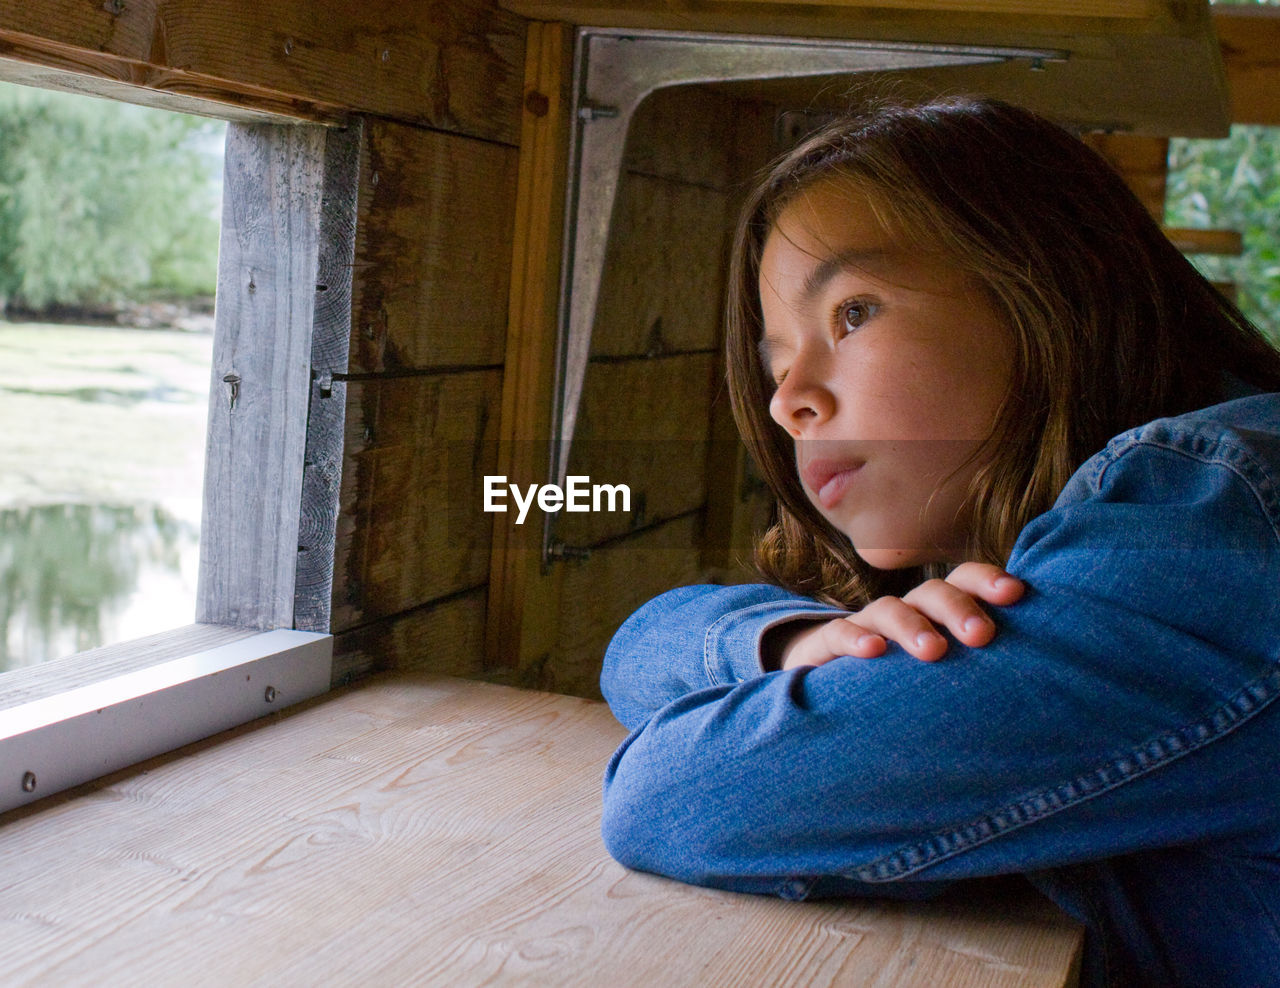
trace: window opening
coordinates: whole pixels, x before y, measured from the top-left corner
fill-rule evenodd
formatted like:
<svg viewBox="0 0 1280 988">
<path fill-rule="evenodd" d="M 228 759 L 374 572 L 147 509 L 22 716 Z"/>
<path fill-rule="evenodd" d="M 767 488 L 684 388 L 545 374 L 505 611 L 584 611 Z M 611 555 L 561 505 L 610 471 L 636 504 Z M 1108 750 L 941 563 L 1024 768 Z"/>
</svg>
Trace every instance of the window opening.
<svg viewBox="0 0 1280 988">
<path fill-rule="evenodd" d="M 1191 255 L 1191 259 L 1204 274 L 1232 294 L 1244 313 L 1280 345 L 1280 127 L 1235 125 L 1228 138 L 1217 140 L 1176 138 L 1170 141 L 1166 210 L 1166 225 L 1176 227 L 1234 230 L 1242 235 L 1243 251 L 1239 256 L 1202 254 Z"/>
<path fill-rule="evenodd" d="M 0 466 L 0 672 L 186 624 L 194 619 L 221 194 L 225 122 L 84 96 L 0 83 Z"/>
</svg>

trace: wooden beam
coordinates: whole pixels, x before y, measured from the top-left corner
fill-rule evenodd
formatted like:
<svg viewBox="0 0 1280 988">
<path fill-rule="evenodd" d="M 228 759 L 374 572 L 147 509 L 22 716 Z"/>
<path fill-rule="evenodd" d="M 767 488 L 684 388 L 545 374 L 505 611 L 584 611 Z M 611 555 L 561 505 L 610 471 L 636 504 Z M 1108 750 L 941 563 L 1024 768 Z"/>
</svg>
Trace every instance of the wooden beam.
<svg viewBox="0 0 1280 988">
<path fill-rule="evenodd" d="M 228 129 L 221 234 L 196 621 L 263 629 L 292 627 L 308 402 L 311 388 L 310 363 L 317 290 L 317 249 L 326 142 L 324 127 L 232 124 Z"/>
<path fill-rule="evenodd" d="M 1162 15 L 1166 6 L 1158 0 L 803 0 L 807 6 L 871 10 L 901 10 L 926 11 L 942 15 L 958 13 L 995 14 L 1006 16 L 1046 16 L 1147 19 Z M 797 5 L 796 0 L 739 0 L 744 7 L 752 3 Z"/>
<path fill-rule="evenodd" d="M 877 22 L 889 21 L 896 26 L 931 21 L 941 30 L 978 25 L 1007 28 L 1016 21 L 1035 29 L 1079 30 L 1080 24 L 1117 31 L 1163 30 L 1207 15 L 1207 0 L 1189 5 L 1173 0 L 948 0 L 721 0 L 709 5 L 699 0 L 499 0 L 500 5 L 523 16 L 602 26 L 705 30 L 709 22 L 719 22 L 722 30 L 743 33 L 804 34 L 802 25 L 812 25 L 825 35 L 842 24 L 846 32 L 863 25 L 875 32 Z"/>
<path fill-rule="evenodd" d="M 1012 100 L 1073 125 L 1156 135 L 1221 136 L 1227 128 L 1226 88 L 1217 41 L 1213 34 L 1207 0 L 1138 0 L 1113 4 L 1097 2 L 1039 4 L 1030 0 L 993 0 L 977 4 L 927 0 L 895 0 L 891 3 L 776 2 L 757 0 L 641 0 L 499 0 L 509 9 L 530 17 L 610 27 L 855 39 L 869 41 L 934 43 L 1047 49 L 1067 52 L 1066 62 L 1045 62 L 1044 71 L 1031 71 L 1022 59 L 1005 64 L 887 73 L 872 78 L 877 95 L 918 89 L 925 95 L 960 92 L 986 94 Z M 735 85 L 728 91 L 784 106 L 840 109 L 850 105 L 849 91 L 868 77 L 846 76 L 812 80 L 787 80 Z"/>
<path fill-rule="evenodd" d="M 0 81 L 114 100 L 175 112 L 201 115 L 242 123 L 293 123 L 300 120 L 339 125 L 348 115 L 341 105 L 318 100 L 303 99 L 255 86 L 137 63 L 110 55 L 0 32 Z"/>
<path fill-rule="evenodd" d="M 1243 239 L 1241 233 L 1233 230 L 1218 229 L 1165 228 L 1164 233 L 1182 253 L 1228 256 L 1240 256 L 1243 252 Z"/>
<path fill-rule="evenodd" d="M 82 0 L 0 0 L 0 57 L 81 75 L 88 92 L 101 80 L 111 90 L 124 84 L 146 91 L 183 94 L 234 106 L 264 109 L 311 119 L 348 111 L 366 112 L 511 143 L 517 138 L 523 32 L 522 20 L 484 0 L 452 0 L 427 11 L 391 0 L 371 0 L 354 6 L 342 0 L 318 0 L 308 3 L 262 3 L 240 0 L 209 4 L 177 0 L 89 2 Z"/>
<path fill-rule="evenodd" d="M 1221 45 L 1230 95 L 1231 119 L 1233 123 L 1280 126 L 1280 6 L 1217 6 L 1213 12 L 1213 23 Z"/>
<path fill-rule="evenodd" d="M 532 22 L 528 32 L 508 328 L 496 473 L 523 485 L 544 483 L 547 477 L 552 398 L 554 393 L 559 281 L 568 144 L 568 117 L 573 35 L 567 25 Z M 486 669 L 491 670 L 536 665 L 554 646 L 559 603 L 560 568 L 542 569 L 540 532 L 515 527 L 511 513 L 494 513 L 486 644 Z"/>
<path fill-rule="evenodd" d="M 318 236 L 318 253 L 310 364 L 311 389 L 308 409 L 300 510 L 298 522 L 293 628 L 327 634 L 330 630 L 336 530 L 344 451 L 345 387 L 351 331 L 352 274 L 356 240 L 358 188 L 363 126 L 358 118 L 347 128 L 326 131 Z"/>
</svg>

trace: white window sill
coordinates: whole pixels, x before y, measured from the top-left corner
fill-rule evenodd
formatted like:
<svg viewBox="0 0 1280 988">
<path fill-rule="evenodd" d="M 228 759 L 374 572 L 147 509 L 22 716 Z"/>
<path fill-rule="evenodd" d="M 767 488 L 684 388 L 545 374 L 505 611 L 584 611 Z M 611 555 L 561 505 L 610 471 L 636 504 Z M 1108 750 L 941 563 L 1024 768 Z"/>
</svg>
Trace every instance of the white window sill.
<svg viewBox="0 0 1280 988">
<path fill-rule="evenodd" d="M 25 690 L 0 701 L 0 812 L 25 804 L 326 692 L 330 687 L 333 636 L 284 629 L 257 633 L 181 655 L 183 639 L 198 642 L 202 625 L 174 633 L 166 643 L 180 653 L 164 661 L 113 674 L 48 695 Z M 38 679 L 57 679 L 56 662 L 46 670 L 38 667 L 23 672 L 49 674 Z M 76 665 L 78 656 L 66 661 Z"/>
</svg>

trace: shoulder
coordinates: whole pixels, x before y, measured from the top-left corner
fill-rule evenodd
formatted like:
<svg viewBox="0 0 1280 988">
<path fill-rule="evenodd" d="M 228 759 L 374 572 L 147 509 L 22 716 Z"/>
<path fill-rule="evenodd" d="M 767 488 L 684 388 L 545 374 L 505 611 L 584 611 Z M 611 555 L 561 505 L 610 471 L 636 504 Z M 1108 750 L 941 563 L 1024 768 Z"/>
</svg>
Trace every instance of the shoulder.
<svg viewBox="0 0 1280 988">
<path fill-rule="evenodd" d="M 1090 503 L 1163 505 L 1175 510 L 1179 518 L 1227 513 L 1252 516 L 1269 528 L 1271 537 L 1280 543 L 1280 393 L 1267 393 L 1241 398 L 1169 418 L 1159 419 L 1120 434 L 1081 466 L 1059 496 L 1054 510 Z"/>
</svg>

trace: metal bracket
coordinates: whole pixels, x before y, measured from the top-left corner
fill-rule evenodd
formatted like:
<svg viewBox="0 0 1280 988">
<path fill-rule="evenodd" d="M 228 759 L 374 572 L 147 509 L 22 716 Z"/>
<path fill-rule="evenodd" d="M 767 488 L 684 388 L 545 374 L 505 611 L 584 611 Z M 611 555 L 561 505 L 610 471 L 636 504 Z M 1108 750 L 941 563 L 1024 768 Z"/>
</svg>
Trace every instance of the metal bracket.
<svg viewBox="0 0 1280 988">
<path fill-rule="evenodd" d="M 588 358 L 612 216 L 628 129 L 635 111 L 646 97 L 658 89 L 689 84 L 820 76 L 1027 60 L 1031 69 L 1042 69 L 1044 62 L 1065 60 L 1064 51 L 792 38 L 584 27 L 578 30 L 575 48 L 565 234 L 560 294 L 555 395 L 552 422 L 550 482 L 564 486 Z M 543 566 L 553 559 L 555 513 L 548 513 L 543 527 Z"/>
</svg>

